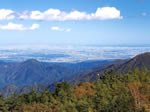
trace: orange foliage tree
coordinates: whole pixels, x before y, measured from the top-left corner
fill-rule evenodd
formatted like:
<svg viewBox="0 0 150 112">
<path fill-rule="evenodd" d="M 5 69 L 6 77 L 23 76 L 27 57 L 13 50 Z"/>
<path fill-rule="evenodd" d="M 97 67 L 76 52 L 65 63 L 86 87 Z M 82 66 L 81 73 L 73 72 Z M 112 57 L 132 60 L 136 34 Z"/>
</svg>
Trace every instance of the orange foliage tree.
<svg viewBox="0 0 150 112">
<path fill-rule="evenodd" d="M 83 83 L 79 85 L 74 88 L 74 92 L 77 99 L 79 99 L 83 96 L 91 97 L 93 94 L 94 96 L 94 94 L 96 90 L 95 89 L 95 85 L 92 83 L 87 82 Z"/>
</svg>

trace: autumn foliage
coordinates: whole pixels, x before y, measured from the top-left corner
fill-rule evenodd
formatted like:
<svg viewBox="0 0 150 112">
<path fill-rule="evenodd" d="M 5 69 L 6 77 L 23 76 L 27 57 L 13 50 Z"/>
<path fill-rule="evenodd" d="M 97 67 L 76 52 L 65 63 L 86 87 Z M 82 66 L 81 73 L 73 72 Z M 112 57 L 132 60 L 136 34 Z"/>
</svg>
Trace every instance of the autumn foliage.
<svg viewBox="0 0 150 112">
<path fill-rule="evenodd" d="M 0 96 L 0 112 L 150 112 L 150 73 L 148 70 L 144 69 L 142 70 L 136 69 L 132 72 L 127 73 L 129 74 L 120 74 L 112 72 L 105 73 L 102 78 L 103 79 L 99 79 L 96 81 L 91 83 L 89 82 L 84 82 L 79 84 L 74 87 L 70 86 L 72 85 L 66 82 L 58 83 L 57 82 L 55 91 L 52 92 L 48 90 L 43 91 L 39 93 L 38 93 L 33 90 L 31 92 L 18 95 L 14 95 L 5 99 L 3 96 Z"/>
<path fill-rule="evenodd" d="M 92 83 L 86 82 L 84 83 L 83 83 L 79 85 L 75 86 L 74 91 L 75 97 L 76 95 L 77 99 L 79 99 L 84 96 L 90 97 L 93 96 L 96 90 L 94 89 L 96 88 L 94 84 Z"/>
</svg>

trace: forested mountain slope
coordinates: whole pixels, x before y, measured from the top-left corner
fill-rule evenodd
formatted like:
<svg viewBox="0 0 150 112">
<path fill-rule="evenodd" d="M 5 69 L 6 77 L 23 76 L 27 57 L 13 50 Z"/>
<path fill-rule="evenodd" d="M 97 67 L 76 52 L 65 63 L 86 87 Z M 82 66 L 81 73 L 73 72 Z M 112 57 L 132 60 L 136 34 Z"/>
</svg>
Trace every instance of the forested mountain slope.
<svg viewBox="0 0 150 112">
<path fill-rule="evenodd" d="M 94 68 L 92 70 L 84 72 L 79 73 L 75 78 L 73 81 L 73 83 L 77 83 L 86 81 L 90 81 L 91 82 L 96 80 L 100 78 L 103 74 L 112 69 L 113 70 L 116 72 L 121 73 L 128 73 L 126 72 L 131 71 L 135 69 L 136 68 L 140 68 L 140 69 L 144 67 L 148 68 L 149 70 L 150 68 L 150 53 L 149 52 L 145 53 L 138 55 L 131 59 L 123 60 L 117 60 L 111 63 L 105 65 L 101 67 L 102 66 Z"/>
</svg>

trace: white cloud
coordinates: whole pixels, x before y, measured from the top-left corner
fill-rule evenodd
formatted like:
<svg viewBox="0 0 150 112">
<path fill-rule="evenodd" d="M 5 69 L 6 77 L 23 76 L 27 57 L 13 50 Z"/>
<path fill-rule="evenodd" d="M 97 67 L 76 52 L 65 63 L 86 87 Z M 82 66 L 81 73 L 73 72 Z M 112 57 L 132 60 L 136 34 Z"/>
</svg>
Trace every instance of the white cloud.
<svg viewBox="0 0 150 112">
<path fill-rule="evenodd" d="M 77 20 L 99 20 L 116 19 L 120 19 L 124 18 L 120 15 L 120 11 L 114 7 L 104 7 L 102 8 L 97 8 L 96 12 L 92 13 L 89 13 L 78 11 L 77 10 L 68 12 L 62 11 L 58 9 L 49 9 L 43 12 L 37 10 L 33 11 L 25 11 L 21 13 L 16 12 L 11 10 L 7 10 L 5 9 L 1 15 L 0 17 L 4 19 L 0 19 L 3 20 L 14 19 L 14 18 L 18 19 L 29 20 L 43 20 L 56 21 L 60 21 Z M 5 13 L 6 12 L 8 13 Z"/>
<path fill-rule="evenodd" d="M 51 30 L 58 31 L 63 31 L 65 30 L 61 28 L 56 26 L 51 27 Z"/>
<path fill-rule="evenodd" d="M 72 30 L 70 28 L 64 29 L 65 28 L 61 28 L 57 26 L 53 26 L 52 28 L 51 26 L 51 30 L 56 31 L 61 31 L 70 32 Z"/>
<path fill-rule="evenodd" d="M 15 18 L 14 11 L 7 9 L 0 9 L 0 20 L 10 20 Z"/>
<path fill-rule="evenodd" d="M 121 19 L 124 17 L 120 16 L 120 11 L 113 7 L 105 7 L 103 8 L 98 8 L 95 14 L 93 14 L 93 17 L 96 19 L 102 20 L 109 19 Z"/>
<path fill-rule="evenodd" d="M 98 8 L 96 12 L 94 13 L 89 13 L 89 14 L 85 12 L 81 12 L 76 10 L 77 11 L 72 11 L 68 13 L 66 12 L 61 11 L 57 9 L 48 9 L 47 11 L 43 12 L 37 11 L 33 11 L 29 13 L 25 13 L 28 14 L 24 17 L 26 18 L 20 18 L 23 19 L 40 20 L 53 20 L 60 21 L 75 20 L 98 20 L 113 19 L 121 19 L 124 17 L 120 16 L 120 11 L 118 10 L 114 7 L 105 7 L 103 8 Z"/>
<path fill-rule="evenodd" d="M 41 26 L 38 24 L 33 24 L 32 26 L 28 27 L 26 27 L 22 24 L 16 24 L 9 22 L 11 23 L 9 23 L 6 25 L 0 25 L 0 29 L 3 30 L 34 30 L 39 28 Z"/>
<path fill-rule="evenodd" d="M 26 29 L 33 30 L 37 29 L 41 26 L 39 24 L 32 24 L 32 26 Z"/>
</svg>

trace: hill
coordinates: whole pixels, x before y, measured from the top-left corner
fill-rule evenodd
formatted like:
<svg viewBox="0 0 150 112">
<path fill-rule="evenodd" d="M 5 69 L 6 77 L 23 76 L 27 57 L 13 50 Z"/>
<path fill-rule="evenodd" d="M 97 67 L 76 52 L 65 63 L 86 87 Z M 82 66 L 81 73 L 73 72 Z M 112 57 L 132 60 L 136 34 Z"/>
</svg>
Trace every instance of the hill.
<svg viewBox="0 0 150 112">
<path fill-rule="evenodd" d="M 29 85 L 35 83 L 53 83 L 62 79 L 65 77 L 66 77 L 72 73 L 71 70 L 68 69 L 62 66 L 56 65 L 47 65 L 39 62 L 39 61 L 32 59 L 24 62 L 18 63 L 9 64 L 9 65 L 0 66 L 0 83 L 1 87 L 3 87 L 9 85 L 14 85 L 18 86 Z"/>
<path fill-rule="evenodd" d="M 100 79 L 94 82 L 87 82 L 76 85 L 73 87 L 68 83 L 67 82 L 57 83 L 55 86 L 56 89 L 52 92 L 47 89 L 43 91 L 43 90 L 39 92 L 33 90 L 27 93 L 25 93 L 17 95 L 13 95 L 10 97 L 4 97 L 0 95 L 0 108 L 1 112 L 56 112 L 149 112 L 150 110 L 150 93 L 150 73 L 149 71 L 145 69 L 141 70 L 136 69 L 128 74 L 122 74 L 116 75 L 115 72 L 111 74 L 112 73 L 107 74 L 102 78 L 104 79 Z M 11 88 L 15 90 L 17 90 L 17 88 L 12 86 Z"/>
<path fill-rule="evenodd" d="M 10 85 L 3 88 L 0 88 L 0 94 L 6 97 L 8 97 L 14 94 L 28 93 L 32 90 L 35 90 L 36 92 L 40 92 L 45 90 L 49 87 L 48 84 L 35 84 L 37 83 L 30 85 L 20 86 Z"/>
<path fill-rule="evenodd" d="M 41 90 L 47 88 L 51 89 L 49 90 L 54 90 L 54 83 L 57 82 L 69 81 L 70 82 L 74 85 L 77 83 L 88 81 L 90 82 L 95 81 L 100 78 L 101 78 L 102 74 L 103 74 L 111 69 L 112 69 L 116 72 L 122 73 L 126 73 L 130 70 L 134 70 L 136 68 L 140 68 L 144 66 L 147 68 L 150 68 L 150 53 L 146 53 L 138 55 L 131 59 L 110 61 L 90 61 L 72 64 L 70 63 L 47 63 L 47 64 L 39 62 L 36 60 L 28 60 L 24 62 L 20 63 L 15 63 L 7 65 L 1 66 L 0 67 L 0 81 L 2 85 L 6 85 L 7 87 L 0 89 L 0 93 L 5 94 L 3 93 L 7 93 L 6 96 L 8 96 L 14 93 L 18 94 L 23 92 L 27 92 L 33 88 L 37 90 Z M 95 67 L 92 69 L 90 68 Z M 14 86 L 11 85 L 16 85 Z"/>
<path fill-rule="evenodd" d="M 115 60 L 88 60 L 90 61 L 85 61 L 77 63 L 54 63 L 60 65 L 73 70 L 77 72 L 84 71 L 97 67 L 104 66 L 104 65 L 112 62 Z"/>
<path fill-rule="evenodd" d="M 128 73 L 126 72 L 131 71 L 135 69 L 135 68 L 139 68 L 142 69 L 140 68 L 145 67 L 149 69 L 150 67 L 150 53 L 148 52 L 146 53 L 145 53 L 138 55 L 131 59 L 123 60 L 117 60 L 111 63 L 107 64 L 106 65 L 94 68 L 91 70 L 84 72 L 79 73 L 72 82 L 73 84 L 86 81 L 90 81 L 91 82 L 96 80 L 100 78 L 102 75 L 103 74 L 111 69 L 115 71 L 115 72 L 122 73 Z"/>
<path fill-rule="evenodd" d="M 54 90 L 55 82 L 60 82 L 65 81 L 72 80 L 75 74 L 79 72 L 93 68 L 93 67 L 102 66 L 107 63 L 109 63 L 113 61 L 114 60 L 108 60 L 92 61 L 88 61 L 77 63 L 46 63 L 40 62 L 36 60 L 32 59 L 19 63 L 8 63 L 10 64 L 5 63 L 5 65 L 0 65 L 0 94 L 2 94 L 4 96 L 9 96 L 13 94 L 27 93 L 32 89 L 39 91 L 43 90 L 46 88 L 48 88 L 50 90 Z"/>
</svg>

